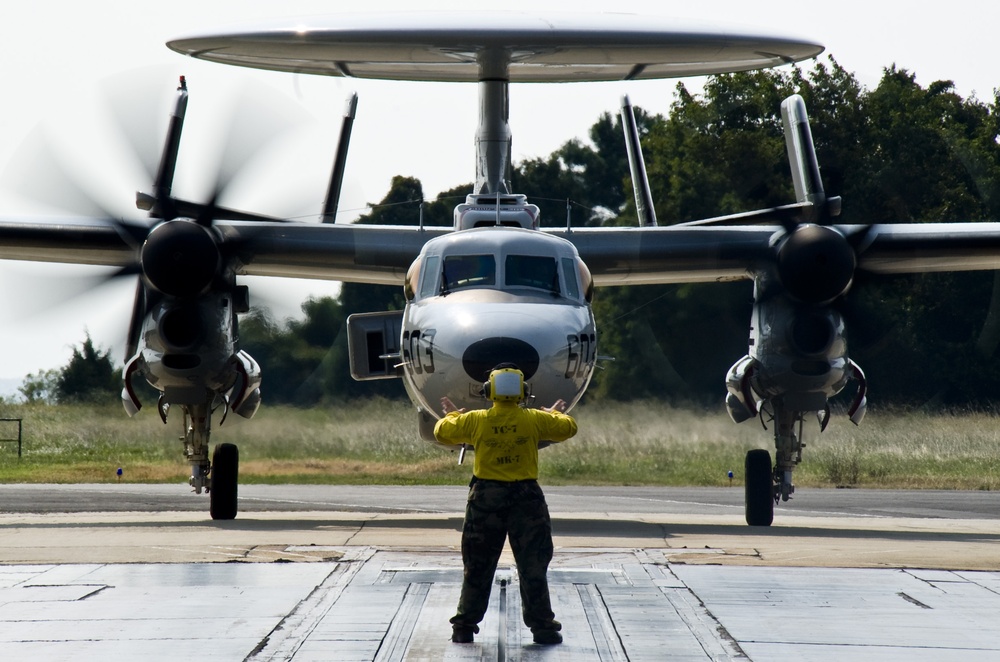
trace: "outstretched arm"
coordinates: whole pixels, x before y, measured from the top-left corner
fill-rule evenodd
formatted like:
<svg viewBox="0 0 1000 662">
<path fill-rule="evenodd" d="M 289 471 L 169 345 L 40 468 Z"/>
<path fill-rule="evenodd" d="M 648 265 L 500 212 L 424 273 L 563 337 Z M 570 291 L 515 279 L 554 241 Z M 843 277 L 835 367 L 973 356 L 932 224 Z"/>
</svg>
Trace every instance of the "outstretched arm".
<svg viewBox="0 0 1000 662">
<path fill-rule="evenodd" d="M 443 396 L 440 401 L 443 413 L 446 415 L 452 412 L 464 413 L 466 409 L 458 409 L 450 399 L 446 396 Z"/>
</svg>

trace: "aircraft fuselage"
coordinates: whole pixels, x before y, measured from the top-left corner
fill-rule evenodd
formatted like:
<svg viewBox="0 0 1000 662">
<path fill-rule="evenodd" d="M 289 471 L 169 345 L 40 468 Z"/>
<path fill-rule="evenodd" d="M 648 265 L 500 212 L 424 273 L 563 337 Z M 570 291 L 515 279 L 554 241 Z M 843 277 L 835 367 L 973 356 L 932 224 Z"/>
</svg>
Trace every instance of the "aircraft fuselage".
<svg viewBox="0 0 1000 662">
<path fill-rule="evenodd" d="M 460 409 L 486 408 L 489 404 L 481 391 L 491 369 L 499 363 L 512 362 L 524 372 L 529 404 L 545 407 L 562 398 L 571 408 L 580 399 L 592 376 L 596 357 L 597 334 L 589 299 L 589 275 L 570 242 L 532 230 L 492 226 L 459 232 L 428 242 L 410 272 L 407 285 L 408 304 L 403 314 L 400 349 L 403 378 L 409 396 L 422 414 L 435 419 L 441 415 L 441 399 L 446 396 Z"/>
</svg>

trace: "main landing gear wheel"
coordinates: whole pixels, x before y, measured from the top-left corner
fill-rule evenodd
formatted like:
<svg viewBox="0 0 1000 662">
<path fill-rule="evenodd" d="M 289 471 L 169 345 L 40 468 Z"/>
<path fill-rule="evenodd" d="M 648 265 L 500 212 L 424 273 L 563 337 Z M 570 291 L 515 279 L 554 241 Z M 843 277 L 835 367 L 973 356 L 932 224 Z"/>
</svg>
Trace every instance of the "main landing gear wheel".
<svg viewBox="0 0 1000 662">
<path fill-rule="evenodd" d="M 217 520 L 230 520 L 235 518 L 237 513 L 237 502 L 239 455 L 237 446 L 229 443 L 223 443 L 217 445 L 213 454 L 211 473 L 210 506 L 211 518 Z"/>
<path fill-rule="evenodd" d="M 772 467 L 770 453 L 762 448 L 748 451 L 745 460 L 745 516 L 747 524 L 751 526 L 771 526 L 773 519 L 774 496 Z"/>
</svg>

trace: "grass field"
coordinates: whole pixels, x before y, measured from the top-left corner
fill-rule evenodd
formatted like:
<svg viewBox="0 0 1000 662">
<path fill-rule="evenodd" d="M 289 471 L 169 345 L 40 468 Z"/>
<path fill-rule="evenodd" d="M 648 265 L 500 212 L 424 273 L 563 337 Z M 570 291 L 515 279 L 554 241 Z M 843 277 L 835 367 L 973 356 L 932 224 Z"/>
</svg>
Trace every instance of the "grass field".
<svg viewBox="0 0 1000 662">
<path fill-rule="evenodd" d="M 465 484 L 471 472 L 471 457 L 459 467 L 456 454 L 419 440 L 416 433 L 416 415 L 407 402 L 373 401 L 321 409 L 264 406 L 252 422 L 233 416 L 213 431 L 213 441 L 239 444 L 241 483 Z M 743 459 L 748 448 L 772 448 L 772 435 L 753 420 L 735 426 L 723 412 L 673 408 L 650 402 L 586 405 L 573 412 L 581 426 L 577 438 L 542 451 L 542 472 L 545 484 L 618 485 L 728 485 L 727 471 L 734 471 L 734 484 L 742 484 Z M 1000 416 L 977 412 L 950 414 L 874 410 L 858 428 L 842 416 L 834 416 L 826 433 L 807 423 L 805 458 L 796 473 L 797 485 L 1000 490 Z M 188 470 L 181 453 L 179 412 L 165 427 L 151 407 L 129 420 L 119 407 L 58 406 L 2 404 L 0 416 L 23 419 L 23 459 L 17 460 L 16 444 L 0 444 L 0 482 L 115 482 L 117 468 L 123 468 L 122 482 L 173 482 L 186 480 Z M 0 437 L 17 436 L 14 424 L 0 422 Z"/>
</svg>

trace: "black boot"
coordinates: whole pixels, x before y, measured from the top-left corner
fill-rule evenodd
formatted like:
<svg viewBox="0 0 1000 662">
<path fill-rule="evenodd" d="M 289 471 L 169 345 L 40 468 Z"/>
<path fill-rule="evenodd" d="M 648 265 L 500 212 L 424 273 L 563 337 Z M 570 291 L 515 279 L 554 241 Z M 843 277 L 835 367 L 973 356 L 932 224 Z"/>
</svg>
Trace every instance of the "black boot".
<svg viewBox="0 0 1000 662">
<path fill-rule="evenodd" d="M 534 643 L 542 645 L 553 645 L 563 643 L 563 638 L 559 631 L 561 630 L 561 622 L 553 620 L 542 627 L 536 627 L 532 628 L 533 638 Z"/>
<path fill-rule="evenodd" d="M 541 629 L 533 631 L 533 639 L 534 643 L 542 645 L 555 645 L 563 642 L 563 638 L 559 631 L 553 630 L 546 630 Z"/>
<path fill-rule="evenodd" d="M 478 626 L 472 626 L 455 624 L 457 625 L 453 625 L 452 643 L 472 643 L 474 640 L 474 634 L 479 632 Z"/>
</svg>

